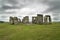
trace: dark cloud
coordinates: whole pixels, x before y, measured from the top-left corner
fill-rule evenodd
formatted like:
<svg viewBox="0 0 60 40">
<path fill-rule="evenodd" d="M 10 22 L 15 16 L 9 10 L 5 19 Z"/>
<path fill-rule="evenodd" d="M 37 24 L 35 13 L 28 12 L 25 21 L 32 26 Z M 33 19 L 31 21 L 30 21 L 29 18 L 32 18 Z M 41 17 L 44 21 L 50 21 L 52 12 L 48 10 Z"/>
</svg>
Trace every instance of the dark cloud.
<svg viewBox="0 0 60 40">
<path fill-rule="evenodd" d="M 54 15 L 53 19 L 57 21 L 60 20 L 59 16 L 60 18 L 60 0 L 50 0 L 43 2 L 50 7 L 42 13 L 47 13 L 52 12 L 53 17 Z"/>
<path fill-rule="evenodd" d="M 12 7 L 3 5 L 3 7 L 1 8 L 6 9 L 15 9 L 17 7 Z"/>
<path fill-rule="evenodd" d="M 60 17 L 59 19 L 60 16 L 54 16 L 56 17 L 52 18 L 57 21 L 58 20 L 60 20 Z"/>
<path fill-rule="evenodd" d="M 8 17 L 6 16 L 1 16 L 2 19 L 3 17 L 3 19 Z"/>
<path fill-rule="evenodd" d="M 11 9 L 21 9 L 27 6 L 29 6 L 33 4 L 33 3 L 42 4 L 49 6 L 49 8 L 41 13 L 48 13 L 52 12 L 52 15 L 55 17 L 52 19 L 56 20 L 60 20 L 58 17 L 60 17 L 60 0 L 3 0 L 1 1 L 0 2 L 0 7 L 1 5 L 0 10 L 0 14 L 14 14 L 15 12 L 16 11 L 9 12 L 5 12 L 6 10 Z M 33 15 L 34 12 L 30 13 L 29 14 L 29 15 Z M 4 16 L 1 17 L 4 18 Z"/>
<path fill-rule="evenodd" d="M 53 1 L 48 1 L 48 3 L 46 3 L 50 6 L 49 7 L 45 12 L 55 12 L 59 13 L 60 7 L 60 1 L 58 0 L 51 0 Z"/>
</svg>

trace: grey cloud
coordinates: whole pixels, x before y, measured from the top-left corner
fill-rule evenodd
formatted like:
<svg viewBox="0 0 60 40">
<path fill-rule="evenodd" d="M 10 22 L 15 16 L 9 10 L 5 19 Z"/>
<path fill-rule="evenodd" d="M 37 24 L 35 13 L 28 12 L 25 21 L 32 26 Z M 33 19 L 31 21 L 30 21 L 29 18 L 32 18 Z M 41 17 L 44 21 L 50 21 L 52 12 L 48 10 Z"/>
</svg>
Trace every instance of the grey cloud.
<svg viewBox="0 0 60 40">
<path fill-rule="evenodd" d="M 46 10 L 42 12 L 45 13 L 53 12 L 52 13 L 52 14 L 54 17 L 55 15 L 54 20 L 60 20 L 58 17 L 60 17 L 60 0 L 2 0 L 1 2 L 0 0 L 0 4 L 2 7 L 0 9 L 0 14 L 3 14 L 1 13 L 6 14 L 14 14 L 16 12 L 9 12 L 5 13 L 4 11 L 8 9 L 21 9 L 34 3 L 36 3 L 40 4 L 41 3 L 45 5 L 48 5 L 50 7 Z M 35 15 L 33 13 L 29 13 L 28 15 Z M 4 5 L 6 4 L 11 4 L 13 6 Z M 3 18 L 4 18 L 4 17 L 3 16 Z"/>
<path fill-rule="evenodd" d="M 19 8 L 17 7 L 22 8 L 31 4 L 36 3 L 43 3 L 41 2 L 45 3 L 49 0 L 3 0 L 3 7 L 1 8 L 6 9 L 10 9 Z M 13 5 L 13 7 L 11 7 L 7 5 L 4 4 L 8 4 L 6 3 Z"/>
<path fill-rule="evenodd" d="M 49 8 L 44 12 L 59 12 L 60 8 L 60 1 L 58 0 L 52 0 L 54 1 L 50 1 L 48 2 Z"/>
<path fill-rule="evenodd" d="M 60 20 L 59 16 L 60 18 L 60 0 L 50 0 L 44 3 L 46 4 L 50 7 L 48 9 L 43 12 L 43 13 L 47 13 L 52 12 L 53 17 L 54 15 L 53 19 L 57 21 Z"/>
<path fill-rule="evenodd" d="M 60 17 L 59 19 L 60 16 L 57 16 L 57 17 L 52 18 L 55 20 L 60 20 Z"/>
<path fill-rule="evenodd" d="M 23 7 L 27 5 L 24 5 L 27 3 L 22 2 L 22 0 L 21 1 L 15 0 L 4 0 L 3 2 L 2 9 L 6 10 L 7 9 L 18 9 Z M 11 4 L 13 6 L 9 6 L 5 4 Z M 20 2 L 22 3 L 19 3 Z"/>
<path fill-rule="evenodd" d="M 1 16 L 1 18 L 5 18 L 7 16 Z"/>
<path fill-rule="evenodd" d="M 4 10 L 9 9 L 17 9 L 19 8 L 14 6 L 12 7 L 4 5 L 3 5 L 2 9 L 6 9 Z"/>
</svg>

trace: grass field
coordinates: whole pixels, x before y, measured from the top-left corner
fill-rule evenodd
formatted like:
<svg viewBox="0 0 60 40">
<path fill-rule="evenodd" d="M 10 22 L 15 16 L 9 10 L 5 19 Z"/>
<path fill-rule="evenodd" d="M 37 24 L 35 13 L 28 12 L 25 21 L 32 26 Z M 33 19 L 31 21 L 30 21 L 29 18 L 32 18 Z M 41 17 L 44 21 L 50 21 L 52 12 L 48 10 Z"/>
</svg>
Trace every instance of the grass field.
<svg viewBox="0 0 60 40">
<path fill-rule="evenodd" d="M 0 23 L 0 40 L 60 40 L 60 23 L 55 23 L 48 25 L 42 25 L 32 24 L 28 25 L 24 24 L 12 25 L 11 25 L 8 23 Z"/>
</svg>

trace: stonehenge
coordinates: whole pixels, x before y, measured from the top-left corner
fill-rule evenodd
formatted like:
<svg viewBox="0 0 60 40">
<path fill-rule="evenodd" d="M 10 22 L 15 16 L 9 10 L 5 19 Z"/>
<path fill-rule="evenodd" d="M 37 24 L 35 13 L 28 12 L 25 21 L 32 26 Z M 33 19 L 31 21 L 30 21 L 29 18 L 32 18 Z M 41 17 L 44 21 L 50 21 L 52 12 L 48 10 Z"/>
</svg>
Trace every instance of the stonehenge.
<svg viewBox="0 0 60 40">
<path fill-rule="evenodd" d="M 45 25 L 46 24 L 51 23 L 51 16 L 49 15 L 45 15 L 44 20 Z"/>
<path fill-rule="evenodd" d="M 18 18 L 16 17 L 14 17 L 14 24 L 18 24 Z"/>
<path fill-rule="evenodd" d="M 32 23 L 36 24 L 37 22 L 37 17 L 32 17 Z"/>
<path fill-rule="evenodd" d="M 22 23 L 26 23 L 25 24 L 29 23 L 29 18 L 30 17 L 26 16 L 22 19 Z"/>
<path fill-rule="evenodd" d="M 21 23 L 21 19 L 18 18 L 18 22 Z"/>
<path fill-rule="evenodd" d="M 37 14 L 37 24 L 43 24 L 43 15 L 41 14 Z"/>
<path fill-rule="evenodd" d="M 32 17 L 32 23 L 37 24 L 43 24 L 43 15 L 39 14 L 37 14 L 37 17 Z"/>
<path fill-rule="evenodd" d="M 51 16 L 50 15 L 46 15 L 44 16 L 41 14 L 37 14 L 37 16 L 33 16 L 32 19 L 32 23 L 35 24 L 51 24 L 52 20 L 51 21 Z M 29 22 L 29 16 L 25 16 L 24 18 L 23 16 L 22 22 L 20 18 L 16 17 L 10 17 L 9 22 L 11 24 L 16 24 L 21 23 L 28 24 Z"/>
<path fill-rule="evenodd" d="M 22 21 L 16 17 L 10 17 L 9 22 L 11 24 L 17 24 Z"/>
<path fill-rule="evenodd" d="M 10 24 L 14 24 L 14 21 L 13 17 L 10 17 L 9 22 Z"/>
</svg>

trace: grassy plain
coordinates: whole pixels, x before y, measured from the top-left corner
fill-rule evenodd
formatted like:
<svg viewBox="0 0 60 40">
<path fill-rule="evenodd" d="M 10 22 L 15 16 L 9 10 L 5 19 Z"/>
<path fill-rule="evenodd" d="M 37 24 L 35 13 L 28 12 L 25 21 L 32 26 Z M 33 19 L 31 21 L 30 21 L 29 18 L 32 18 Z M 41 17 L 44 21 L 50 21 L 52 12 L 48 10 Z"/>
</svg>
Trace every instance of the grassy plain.
<svg viewBox="0 0 60 40">
<path fill-rule="evenodd" d="M 0 40 L 60 40 L 60 23 L 54 23 L 46 25 L 45 25 L 31 24 L 27 25 L 25 24 L 11 25 L 8 23 L 0 23 Z"/>
</svg>

